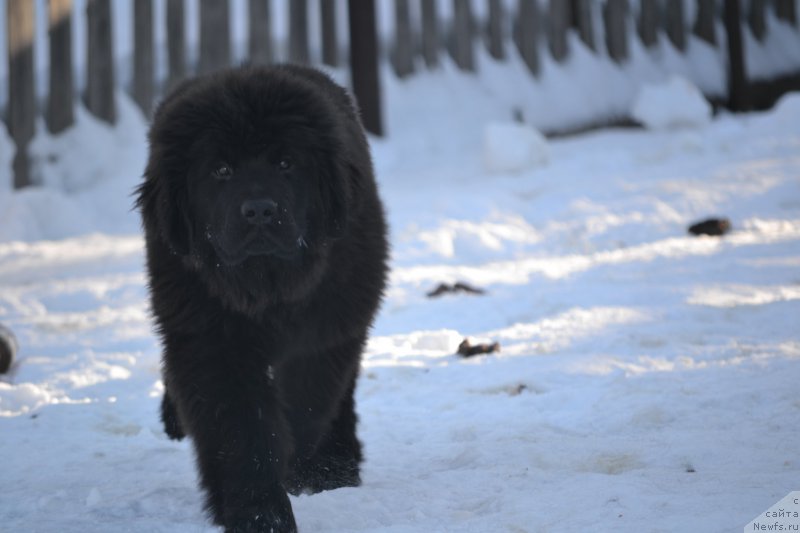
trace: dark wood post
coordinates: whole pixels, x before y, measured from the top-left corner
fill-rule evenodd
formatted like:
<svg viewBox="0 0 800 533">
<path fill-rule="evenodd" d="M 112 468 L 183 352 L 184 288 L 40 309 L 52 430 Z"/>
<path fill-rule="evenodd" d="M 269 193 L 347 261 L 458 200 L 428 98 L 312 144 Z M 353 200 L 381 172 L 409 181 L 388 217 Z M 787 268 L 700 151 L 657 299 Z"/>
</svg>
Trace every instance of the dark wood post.
<svg viewBox="0 0 800 533">
<path fill-rule="evenodd" d="M 766 0 L 750 0 L 748 18 L 750 27 L 753 34 L 759 41 L 763 40 L 766 34 L 766 16 L 765 12 L 766 8 Z"/>
<path fill-rule="evenodd" d="M 200 0 L 200 46 L 199 73 L 204 74 L 228 67 L 231 60 L 230 25 L 229 20 L 229 7 L 228 0 Z"/>
<path fill-rule="evenodd" d="M 249 0 L 249 41 L 248 45 L 249 61 L 255 64 L 270 64 L 273 60 L 271 21 L 271 13 L 269 0 Z"/>
<path fill-rule="evenodd" d="M 587 45 L 591 50 L 595 50 L 594 25 L 594 21 L 592 9 L 593 0 L 570 0 L 571 6 L 570 10 L 572 14 L 572 25 L 577 31 L 579 36 L 583 43 Z"/>
<path fill-rule="evenodd" d="M 381 117 L 381 108 L 380 89 L 378 71 L 377 36 L 374 0 L 348 0 L 348 14 L 349 24 L 351 77 L 353 92 L 361 112 L 361 116 L 365 129 L 369 132 L 382 137 L 384 132 Z"/>
<path fill-rule="evenodd" d="M 154 54 L 153 31 L 153 7 L 152 0 L 134 0 L 134 63 L 133 98 L 147 118 L 151 116 L 154 90 Z"/>
<path fill-rule="evenodd" d="M 749 109 L 749 100 L 743 48 L 742 31 L 742 17 L 740 0 L 724 0 L 724 23 L 726 31 L 729 62 L 728 82 L 729 94 L 729 108 L 735 111 L 743 111 Z"/>
<path fill-rule="evenodd" d="M 628 59 L 627 25 L 628 15 L 628 4 L 627 0 L 607 0 L 605 4 L 603 16 L 606 32 L 606 44 L 609 55 L 612 59 L 618 63 Z"/>
<path fill-rule="evenodd" d="M 797 6 L 794 0 L 776 0 L 776 13 L 778 18 L 792 25 L 797 25 L 798 21 L 797 10 Z"/>
<path fill-rule="evenodd" d="M 698 0 L 696 21 L 692 32 L 701 39 L 714 46 L 717 44 L 715 23 L 716 17 L 716 0 Z"/>
<path fill-rule="evenodd" d="M 666 13 L 666 28 L 669 39 L 678 50 L 684 52 L 686 48 L 686 35 L 684 11 L 684 0 L 667 0 Z"/>
<path fill-rule="evenodd" d="M 452 54 L 456 64 L 461 70 L 470 71 L 475 71 L 475 66 L 473 40 L 473 18 L 470 4 L 470 0 L 453 0 L 454 16 L 453 41 Z"/>
<path fill-rule="evenodd" d="M 436 9 L 435 0 L 420 0 L 422 23 L 422 54 L 426 64 L 429 69 L 438 67 L 439 41 L 438 21 Z"/>
<path fill-rule="evenodd" d="M 660 9 L 658 0 L 641 0 L 639 17 L 637 27 L 639 37 L 645 47 L 651 47 L 657 44 L 657 35 L 660 22 Z"/>
<path fill-rule="evenodd" d="M 47 124 L 48 131 L 54 134 L 60 133 L 74 124 L 74 93 L 72 47 L 72 0 L 50 0 L 48 16 L 49 34 L 49 89 L 45 119 Z"/>
<path fill-rule="evenodd" d="M 395 34 L 394 45 L 391 56 L 391 62 L 398 77 L 403 78 L 414 72 L 412 36 L 409 6 L 408 0 L 394 0 L 395 12 Z"/>
<path fill-rule="evenodd" d="M 570 25 L 570 21 L 572 17 L 570 11 L 570 3 L 565 0 L 549 0 L 549 6 L 548 29 L 547 33 L 550 52 L 553 58 L 558 62 L 563 62 L 568 55 L 567 31 Z"/>
<path fill-rule="evenodd" d="M 501 60 L 505 59 L 504 38 L 504 25 L 505 15 L 502 0 L 489 0 L 489 16 L 487 42 L 488 46 L 488 52 L 494 59 Z"/>
<path fill-rule="evenodd" d="M 322 60 L 324 64 L 334 67 L 339 66 L 339 45 L 337 35 L 336 12 L 336 0 L 320 0 L 321 25 L 322 41 Z"/>
<path fill-rule="evenodd" d="M 305 64 L 309 63 L 308 27 L 307 0 L 291 0 L 289 7 L 289 14 L 290 18 L 289 29 L 289 61 L 294 63 Z"/>
<path fill-rule="evenodd" d="M 532 74 L 538 76 L 540 69 L 540 62 L 538 52 L 538 48 L 540 40 L 541 19 L 541 15 L 538 4 L 538 0 L 519 0 L 517 16 L 514 25 L 514 31 L 515 41 L 522 57 Z"/>
<path fill-rule="evenodd" d="M 167 91 L 171 90 L 181 81 L 186 77 L 186 54 L 185 33 L 184 0 L 167 0 L 166 7 L 167 44 L 168 52 L 168 68 Z"/>
<path fill-rule="evenodd" d="M 87 0 L 87 28 L 88 32 L 87 47 L 87 75 L 86 92 L 84 98 L 87 109 L 96 117 L 110 124 L 114 124 L 116 120 L 116 109 L 114 95 L 114 69 L 111 6 L 110 0 Z"/>
<path fill-rule="evenodd" d="M 33 60 L 34 26 L 34 3 L 29 0 L 7 0 L 8 64 L 9 83 L 8 120 L 9 132 L 16 145 L 16 154 L 13 161 L 14 181 L 14 188 L 22 188 L 32 184 L 28 154 L 28 145 L 35 132 L 35 98 Z"/>
</svg>

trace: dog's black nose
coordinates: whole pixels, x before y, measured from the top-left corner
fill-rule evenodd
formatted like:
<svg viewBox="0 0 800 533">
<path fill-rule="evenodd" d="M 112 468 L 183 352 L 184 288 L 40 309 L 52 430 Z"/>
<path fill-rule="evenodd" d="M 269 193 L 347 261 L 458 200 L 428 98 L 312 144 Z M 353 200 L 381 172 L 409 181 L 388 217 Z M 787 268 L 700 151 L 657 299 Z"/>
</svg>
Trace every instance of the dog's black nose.
<svg viewBox="0 0 800 533">
<path fill-rule="evenodd" d="M 250 224 L 257 225 L 264 225 L 271 224 L 277 214 L 277 203 L 271 199 L 265 198 L 244 201 L 241 207 L 241 212 L 244 217 Z"/>
</svg>

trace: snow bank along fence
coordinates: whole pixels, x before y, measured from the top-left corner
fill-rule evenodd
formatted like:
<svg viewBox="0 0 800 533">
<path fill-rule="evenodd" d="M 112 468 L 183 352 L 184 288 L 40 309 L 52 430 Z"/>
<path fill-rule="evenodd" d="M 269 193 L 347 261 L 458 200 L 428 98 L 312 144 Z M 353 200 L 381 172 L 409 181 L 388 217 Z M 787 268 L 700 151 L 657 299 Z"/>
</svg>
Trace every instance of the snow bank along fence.
<svg viewBox="0 0 800 533">
<path fill-rule="evenodd" d="M 662 31 L 678 51 L 685 51 L 689 31 L 713 46 L 725 46 L 729 62 L 729 106 L 735 110 L 751 107 L 755 94 L 745 72 L 742 33 L 743 24 L 761 41 L 769 33 L 766 12 L 772 9 L 778 18 L 798 27 L 797 0 L 696 0 L 695 21 L 686 20 L 686 0 L 484 0 L 436 0 L 379 0 L 381 8 L 393 11 L 394 31 L 380 38 L 396 76 L 405 77 L 417 74 L 418 69 L 436 69 L 444 54 L 449 54 L 457 67 L 467 72 L 476 70 L 475 47 L 484 45 L 492 57 L 501 62 L 514 46 L 534 77 L 540 75 L 542 54 L 550 54 L 556 62 L 563 62 L 570 56 L 568 32 L 575 32 L 587 47 L 598 52 L 602 47 L 611 59 L 622 64 L 628 59 L 630 28 L 645 47 L 655 46 Z M 361 105 L 366 128 L 381 134 L 377 33 L 374 0 L 348 0 L 346 13 L 349 20 L 349 47 L 341 46 L 336 19 L 344 14 L 344 0 L 318 0 L 319 28 L 309 28 L 309 0 L 248 0 L 247 60 L 256 64 L 283 61 L 302 63 L 320 62 L 337 68 L 348 62 L 340 50 L 348 47 L 353 89 Z M 94 116 L 113 124 L 115 120 L 115 68 L 111 9 L 120 5 L 108 0 L 86 0 L 86 14 L 76 13 L 71 0 L 48 0 L 49 89 L 42 109 L 48 131 L 58 134 L 73 124 L 76 86 L 73 78 L 72 17 L 86 15 L 86 81 L 82 96 L 83 103 Z M 197 54 L 187 54 L 185 0 L 165 0 L 167 80 L 155 80 L 154 0 L 133 0 L 133 76 L 128 90 L 146 115 L 151 114 L 155 98 L 190 74 L 211 72 L 232 64 L 230 0 L 186 0 L 199 2 L 199 49 Z M 33 136 L 38 104 L 35 97 L 33 56 L 35 0 L 6 0 L 9 78 L 6 124 L 18 150 L 13 163 L 15 187 L 31 184 L 27 147 Z M 288 41 L 280 44 L 273 36 L 271 17 L 274 1 L 286 1 Z M 309 31 L 318 32 L 319 50 L 311 51 Z M 195 66 L 187 65 L 188 56 L 199 57 Z M 440 17 L 443 6 L 450 15 L 446 20 Z M 717 34 L 723 27 L 727 38 Z"/>
</svg>

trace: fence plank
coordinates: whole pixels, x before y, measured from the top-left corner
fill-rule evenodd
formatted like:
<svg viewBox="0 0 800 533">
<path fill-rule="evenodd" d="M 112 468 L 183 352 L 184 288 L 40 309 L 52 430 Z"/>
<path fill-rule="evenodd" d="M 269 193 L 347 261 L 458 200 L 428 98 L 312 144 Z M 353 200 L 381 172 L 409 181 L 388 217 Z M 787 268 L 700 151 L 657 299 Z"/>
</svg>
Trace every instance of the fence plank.
<svg viewBox="0 0 800 533">
<path fill-rule="evenodd" d="M 228 0 L 200 0 L 200 54 L 198 70 L 200 74 L 206 74 L 229 66 L 231 58 L 229 7 Z"/>
<path fill-rule="evenodd" d="M 87 44 L 87 75 L 86 92 L 84 98 L 87 109 L 96 117 L 111 124 L 116 123 L 116 109 L 114 97 L 114 73 L 111 4 L 109 0 L 88 0 L 87 5 L 87 29 L 88 33 Z"/>
<path fill-rule="evenodd" d="M 54 134 L 60 133 L 74 124 L 74 99 L 72 49 L 72 0 L 50 0 L 48 16 L 49 48 L 50 53 L 49 62 L 49 87 L 46 114 L 45 118 L 48 131 Z"/>
<path fill-rule="evenodd" d="M 594 27 L 592 11 L 592 0 L 571 0 L 572 25 L 577 31 L 581 40 L 592 50 L 595 50 L 595 46 Z"/>
<path fill-rule="evenodd" d="M 411 25 L 409 5 L 408 0 L 394 0 L 395 11 L 395 36 L 391 58 L 391 62 L 395 72 L 399 78 L 403 78 L 413 73 L 414 69 L 413 58 Z"/>
<path fill-rule="evenodd" d="M 273 60 L 273 54 L 271 24 L 271 13 L 269 0 L 249 0 L 249 5 L 248 28 L 249 32 L 248 51 L 249 61 L 254 64 L 270 64 Z"/>
<path fill-rule="evenodd" d="M 760 41 L 762 41 L 766 35 L 766 12 L 765 14 L 767 0 L 750 0 L 748 17 L 749 25 L 754 36 Z"/>
<path fill-rule="evenodd" d="M 350 46 L 350 57 L 352 88 L 361 113 L 361 117 L 366 130 L 378 136 L 383 136 L 383 126 L 381 116 L 380 90 L 378 74 L 377 35 L 374 0 L 348 0 L 348 11 Z"/>
<path fill-rule="evenodd" d="M 645 47 L 651 47 L 657 44 L 658 29 L 660 24 L 659 0 L 641 0 L 639 17 L 637 27 L 639 37 Z"/>
<path fill-rule="evenodd" d="M 778 18 L 796 26 L 798 22 L 797 9 L 797 5 L 794 0 L 775 0 L 776 4 L 776 13 Z"/>
<path fill-rule="evenodd" d="M 501 60 L 505 59 L 504 38 L 504 22 L 505 18 L 502 0 L 489 0 L 489 18 L 487 32 L 487 48 L 489 53 L 494 59 Z"/>
<path fill-rule="evenodd" d="M 153 13 L 153 7 L 152 0 L 134 0 L 134 63 L 133 98 L 146 117 L 150 117 L 152 112 L 154 73 Z"/>
<path fill-rule="evenodd" d="M 470 71 L 475 71 L 475 66 L 473 40 L 473 18 L 471 9 L 470 0 L 453 0 L 454 18 L 453 37 L 451 54 L 456 64 L 461 70 Z"/>
<path fill-rule="evenodd" d="M 743 49 L 742 30 L 742 17 L 740 0 L 724 0 L 724 23 L 726 31 L 729 62 L 728 83 L 729 94 L 728 107 L 734 111 L 746 111 L 749 106 L 749 98 Z"/>
<path fill-rule="evenodd" d="M 668 37 L 675 47 L 682 52 L 686 50 L 686 35 L 684 11 L 684 0 L 667 0 L 666 13 L 666 28 Z"/>
<path fill-rule="evenodd" d="M 7 0 L 8 62 L 9 87 L 8 116 L 8 130 L 17 148 L 13 162 L 14 180 L 14 188 L 22 188 L 32 184 L 27 147 L 35 132 L 35 103 L 33 57 L 34 29 L 34 9 L 33 2 L 26 0 Z"/>
<path fill-rule="evenodd" d="M 422 54 L 426 65 L 430 69 L 438 67 L 439 41 L 438 21 L 436 11 L 435 0 L 420 0 L 421 4 L 422 26 Z"/>
<path fill-rule="evenodd" d="M 289 10 L 290 19 L 289 24 L 289 61 L 294 63 L 305 64 L 309 64 L 308 23 L 307 0 L 291 0 Z"/>
<path fill-rule="evenodd" d="M 558 62 L 563 62 L 569 54 L 567 39 L 567 31 L 571 17 L 569 1 L 561 0 L 549 0 L 548 30 L 547 34 L 548 38 L 550 52 L 553 58 Z"/>
<path fill-rule="evenodd" d="M 701 39 L 712 45 L 717 45 L 715 21 L 716 17 L 716 0 L 698 0 L 697 7 L 697 16 L 693 30 L 693 33 Z"/>
<path fill-rule="evenodd" d="M 538 48 L 540 40 L 541 16 L 538 5 L 538 0 L 519 0 L 517 16 L 514 25 L 514 31 L 515 41 L 522 57 L 532 74 L 538 76 L 540 69 L 540 62 L 538 52 Z"/>
<path fill-rule="evenodd" d="M 185 32 L 184 5 L 184 0 L 167 0 L 166 7 L 167 40 L 168 56 L 168 67 L 167 90 L 171 90 L 181 81 L 186 77 L 186 55 Z"/>
<path fill-rule="evenodd" d="M 615 61 L 619 63 L 628 58 L 627 28 L 628 12 L 629 7 L 627 0 L 607 0 L 603 10 L 603 16 L 606 33 L 606 45 L 609 56 Z"/>
<path fill-rule="evenodd" d="M 322 41 L 322 61 L 327 65 L 334 67 L 339 66 L 339 56 L 336 19 L 336 0 L 320 0 L 321 25 Z"/>
</svg>

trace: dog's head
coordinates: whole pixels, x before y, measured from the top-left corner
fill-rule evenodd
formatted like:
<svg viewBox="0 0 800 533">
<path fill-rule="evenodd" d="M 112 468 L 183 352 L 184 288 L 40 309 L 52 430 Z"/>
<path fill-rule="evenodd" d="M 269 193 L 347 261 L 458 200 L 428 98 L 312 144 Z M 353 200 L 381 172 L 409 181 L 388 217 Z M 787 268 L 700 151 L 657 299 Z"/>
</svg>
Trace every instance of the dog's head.
<svg viewBox="0 0 800 533">
<path fill-rule="evenodd" d="M 359 155 L 352 152 L 365 144 L 348 96 L 321 73 L 295 67 L 237 69 L 183 83 L 158 108 L 150 132 L 150 157 L 137 201 L 149 233 L 160 237 L 176 253 L 234 267 L 256 257 L 285 262 L 295 261 L 343 234 L 357 178 Z"/>
</svg>

